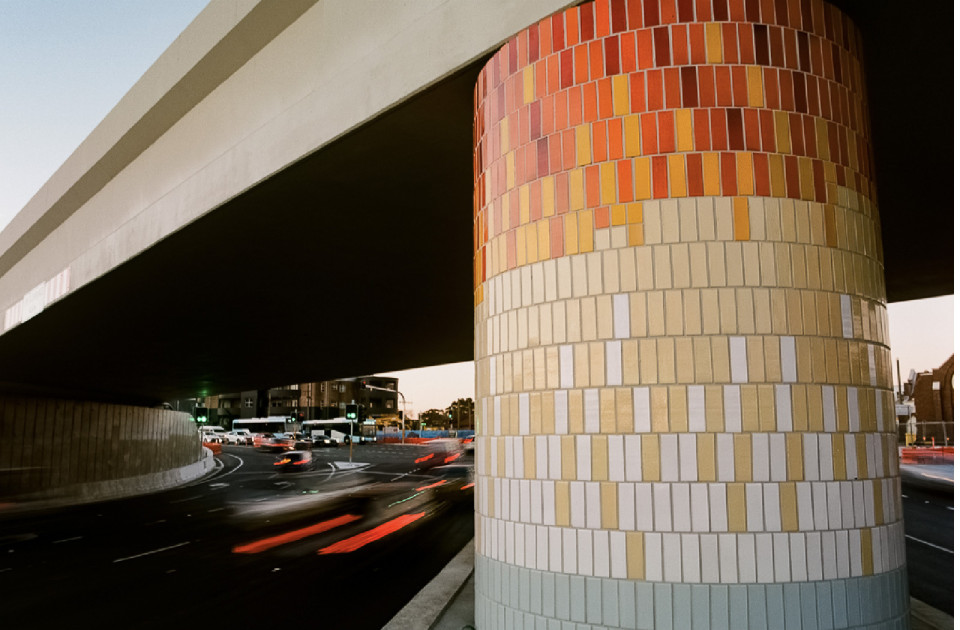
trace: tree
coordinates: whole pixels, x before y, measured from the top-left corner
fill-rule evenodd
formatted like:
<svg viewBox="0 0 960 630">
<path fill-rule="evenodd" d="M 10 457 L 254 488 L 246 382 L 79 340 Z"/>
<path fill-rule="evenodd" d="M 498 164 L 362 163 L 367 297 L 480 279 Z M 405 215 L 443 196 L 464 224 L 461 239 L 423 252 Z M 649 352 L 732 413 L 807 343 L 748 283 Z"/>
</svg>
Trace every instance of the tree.
<svg viewBox="0 0 960 630">
<path fill-rule="evenodd" d="M 441 427 L 445 427 L 449 421 L 445 411 L 436 409 L 430 409 L 421 413 L 418 420 L 426 426 Z"/>
<path fill-rule="evenodd" d="M 448 419 L 448 423 L 459 429 L 470 429 L 474 428 L 474 401 L 470 398 L 461 398 L 452 402 L 445 412 Z"/>
</svg>

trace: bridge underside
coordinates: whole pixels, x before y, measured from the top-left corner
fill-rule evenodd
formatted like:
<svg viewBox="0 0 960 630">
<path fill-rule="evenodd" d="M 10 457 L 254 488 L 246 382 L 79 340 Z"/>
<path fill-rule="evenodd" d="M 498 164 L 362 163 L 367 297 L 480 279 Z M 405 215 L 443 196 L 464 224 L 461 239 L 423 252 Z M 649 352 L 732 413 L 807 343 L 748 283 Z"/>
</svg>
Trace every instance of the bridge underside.
<svg viewBox="0 0 960 630">
<path fill-rule="evenodd" d="M 483 59 L 388 113 L 259 184 L 0 337 L 0 391 L 152 405 L 173 398 L 470 360 L 473 356 L 472 263 L 471 228 L 473 87 Z M 871 97 L 888 299 L 894 301 L 949 294 L 953 291 L 952 244 L 947 217 L 952 216 L 949 146 L 936 131 L 952 107 L 949 79 L 936 80 L 940 70 L 917 60 L 943 57 L 930 51 L 953 40 L 931 36 L 926 28 L 949 28 L 950 20 L 916 15 L 897 16 L 893 6 L 840 3 L 845 12 L 874 22 L 863 26 Z M 904 125 L 901 94 L 929 93 L 932 110 Z M 900 45 L 887 47 L 890 30 L 898 32 Z"/>
</svg>

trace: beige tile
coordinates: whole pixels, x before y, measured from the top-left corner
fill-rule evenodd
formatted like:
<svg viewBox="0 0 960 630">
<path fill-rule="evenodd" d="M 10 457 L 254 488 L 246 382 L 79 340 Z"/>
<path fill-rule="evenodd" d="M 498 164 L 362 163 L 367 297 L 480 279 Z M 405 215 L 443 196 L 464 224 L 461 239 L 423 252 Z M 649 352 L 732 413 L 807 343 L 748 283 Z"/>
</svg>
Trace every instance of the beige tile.
<svg viewBox="0 0 960 630">
<path fill-rule="evenodd" d="M 760 430 L 764 432 L 772 432 L 776 431 L 776 401 L 774 384 L 765 384 L 757 386 L 757 399 L 760 423 Z"/>
<path fill-rule="evenodd" d="M 716 481 L 716 443 L 715 436 L 711 433 L 702 433 L 697 435 L 697 456 L 698 478 L 699 482 L 709 482 Z"/>
<path fill-rule="evenodd" d="M 791 387 L 791 403 L 793 426 L 793 430 L 797 432 L 807 432 L 810 428 L 806 394 L 802 385 L 795 385 Z"/>
<path fill-rule="evenodd" d="M 584 430 L 583 395 L 582 390 L 570 390 L 568 394 L 568 412 L 569 422 L 568 420 L 569 432 L 572 434 L 582 434 Z"/>
<path fill-rule="evenodd" d="M 608 478 L 608 456 L 607 437 L 595 435 L 591 437 L 591 470 L 592 480 L 597 481 L 606 481 Z"/>
<path fill-rule="evenodd" d="M 727 335 L 735 335 L 740 332 L 738 327 L 736 303 L 736 290 L 732 288 L 722 288 L 718 290 L 718 298 L 720 309 L 720 333 Z"/>
<path fill-rule="evenodd" d="M 570 501 L 569 482 L 565 481 L 559 481 L 554 484 L 555 492 L 555 506 L 556 512 L 555 516 L 557 525 L 561 527 L 570 527 Z"/>
<path fill-rule="evenodd" d="M 641 458 L 642 472 L 644 481 L 660 481 L 659 435 L 645 434 L 641 436 Z"/>
<path fill-rule="evenodd" d="M 612 434 L 617 432 L 616 390 L 609 388 L 603 388 L 599 390 L 600 406 L 600 432 L 607 434 Z"/>
<path fill-rule="evenodd" d="M 683 335 L 683 305 L 682 292 L 679 290 L 666 290 L 664 294 L 665 320 L 665 330 L 667 335 L 674 336 Z"/>
<path fill-rule="evenodd" d="M 715 335 L 721 332 L 720 320 L 719 297 L 718 289 L 703 289 L 700 294 L 701 295 L 703 319 L 703 328 L 702 333 L 705 335 Z"/>
<path fill-rule="evenodd" d="M 706 430 L 711 433 L 717 433 L 725 431 L 725 423 L 722 385 L 707 385 L 705 389 Z"/>
<path fill-rule="evenodd" d="M 692 287 L 704 287 L 709 286 L 709 274 L 707 266 L 707 250 L 706 243 L 699 242 L 689 244 L 690 262 L 690 282 Z"/>
<path fill-rule="evenodd" d="M 748 482 L 753 481 L 752 474 L 753 467 L 752 456 L 752 436 L 746 433 L 742 433 L 733 435 L 734 443 L 734 466 L 735 480 L 739 482 Z"/>
<path fill-rule="evenodd" d="M 727 491 L 727 523 L 729 532 L 746 532 L 746 509 L 745 486 L 741 483 L 731 483 L 726 485 Z"/>
<path fill-rule="evenodd" d="M 715 381 L 719 383 L 729 383 L 731 379 L 730 370 L 729 343 L 727 337 L 711 337 L 712 366 Z"/>
<path fill-rule="evenodd" d="M 612 339 L 614 335 L 613 330 L 613 319 L 612 295 L 600 295 L 596 297 L 596 317 L 597 339 Z"/>
<path fill-rule="evenodd" d="M 622 387 L 615 390 L 615 394 L 616 424 L 614 429 L 617 434 L 625 435 L 634 433 L 633 428 L 633 413 L 632 390 L 626 387 Z"/>
<path fill-rule="evenodd" d="M 579 300 L 580 306 L 580 315 L 581 319 L 580 324 L 581 333 L 583 341 L 594 341 L 598 338 L 597 309 L 595 297 L 586 297 Z"/>
<path fill-rule="evenodd" d="M 658 363 L 657 358 L 657 345 L 655 339 L 641 339 L 639 342 L 639 350 L 640 380 L 642 384 L 656 384 L 658 381 L 657 367 Z"/>
<path fill-rule="evenodd" d="M 795 532 L 799 530 L 798 514 L 797 509 L 796 487 L 795 483 L 783 482 L 779 484 L 780 507 L 781 529 L 786 532 Z"/>
<path fill-rule="evenodd" d="M 647 327 L 649 335 L 659 337 L 666 334 L 666 327 L 664 307 L 664 293 L 661 291 L 651 291 L 646 293 L 647 301 Z"/>
<path fill-rule="evenodd" d="M 693 338 L 689 337 L 678 337 L 674 340 L 676 356 L 676 364 L 677 382 L 682 383 L 691 384 L 695 382 L 695 366 L 693 346 Z"/>
<path fill-rule="evenodd" d="M 589 343 L 590 369 L 590 387 L 602 387 L 606 385 L 604 344 L 600 342 Z"/>
<path fill-rule="evenodd" d="M 627 568 L 627 577 L 632 580 L 643 580 L 645 577 L 644 534 L 641 532 L 629 531 L 626 534 Z"/>
<path fill-rule="evenodd" d="M 622 369 L 623 383 L 626 385 L 638 385 L 640 381 L 639 350 L 638 340 L 634 339 L 628 339 L 622 341 L 622 347 L 621 351 L 623 364 Z"/>
<path fill-rule="evenodd" d="M 650 402 L 651 424 L 651 430 L 656 433 L 665 433 L 669 431 L 669 410 L 668 391 L 666 387 L 659 386 L 650 388 Z"/>
<path fill-rule="evenodd" d="M 570 343 L 576 343 L 582 341 L 582 332 L 581 319 L 580 300 L 576 299 L 572 299 L 565 302 L 566 341 Z"/>
<path fill-rule="evenodd" d="M 617 483 L 605 482 L 600 484 L 601 512 L 601 528 L 609 530 L 614 530 L 619 527 L 618 510 Z"/>
<path fill-rule="evenodd" d="M 727 275 L 727 285 L 737 287 L 744 285 L 744 278 L 742 248 L 742 244 L 737 242 L 726 242 L 725 246 L 726 269 Z"/>
<path fill-rule="evenodd" d="M 635 248 L 637 268 L 637 276 L 638 290 L 643 291 L 651 290 L 654 288 L 653 263 L 653 248 L 644 246 Z"/>
<path fill-rule="evenodd" d="M 757 388 L 755 385 L 740 385 L 740 392 L 741 414 L 741 426 L 743 432 L 756 432 L 760 430 L 759 399 Z"/>
<path fill-rule="evenodd" d="M 679 289 L 691 287 L 691 277 L 689 253 L 689 247 L 685 244 L 678 244 L 670 247 L 670 251 L 672 268 L 672 286 Z"/>
<path fill-rule="evenodd" d="M 709 278 L 709 283 L 711 287 L 723 287 L 727 286 L 726 262 L 726 256 L 723 242 L 718 242 L 710 241 L 706 243 Z"/>
<path fill-rule="evenodd" d="M 754 315 L 757 333 L 768 335 L 773 333 L 773 316 L 770 307 L 770 291 L 766 289 L 752 289 L 754 309 Z"/>
<path fill-rule="evenodd" d="M 786 439 L 787 461 L 787 478 L 791 481 L 803 481 L 804 477 L 802 440 L 801 433 L 786 433 Z"/>
<path fill-rule="evenodd" d="M 752 335 L 756 333 L 755 320 L 755 312 L 753 298 L 753 290 L 749 288 L 739 288 L 735 290 L 737 322 L 737 329 L 740 334 L 748 335 Z"/>
<path fill-rule="evenodd" d="M 674 340 L 671 338 L 659 338 L 656 340 L 657 346 L 657 362 L 658 378 L 660 383 L 668 384 L 677 382 L 674 348 Z"/>
<path fill-rule="evenodd" d="M 686 433 L 688 429 L 687 387 L 683 386 L 672 386 L 667 388 L 669 409 L 668 413 L 669 423 L 669 431 L 675 433 Z"/>
</svg>

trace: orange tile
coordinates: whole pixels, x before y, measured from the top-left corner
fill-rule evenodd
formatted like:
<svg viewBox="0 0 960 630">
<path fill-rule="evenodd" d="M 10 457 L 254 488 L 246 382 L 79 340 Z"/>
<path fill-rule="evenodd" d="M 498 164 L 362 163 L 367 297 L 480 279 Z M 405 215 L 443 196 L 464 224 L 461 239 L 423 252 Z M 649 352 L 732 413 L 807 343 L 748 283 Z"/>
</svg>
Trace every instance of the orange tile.
<svg viewBox="0 0 960 630">
<path fill-rule="evenodd" d="M 635 33 L 630 32 L 620 34 L 621 73 L 626 74 L 631 73 L 637 70 L 637 60 L 636 37 Z"/>
<path fill-rule="evenodd" d="M 599 119 L 606 119 L 613 116 L 613 99 L 611 78 L 605 77 L 597 81 L 598 103 L 598 113 Z"/>
<path fill-rule="evenodd" d="M 586 184 L 586 202 L 589 209 L 600 205 L 600 170 L 598 165 L 592 165 L 585 168 Z"/>
<path fill-rule="evenodd" d="M 651 158 L 651 176 L 653 188 L 653 197 L 658 200 L 669 197 L 667 160 L 665 156 L 655 156 Z"/>
<path fill-rule="evenodd" d="M 599 121 L 591 124 L 592 146 L 593 162 L 602 162 L 606 160 L 608 155 L 607 148 L 606 125 L 605 121 Z"/>
<path fill-rule="evenodd" d="M 760 126 L 758 110 L 749 108 L 742 109 L 745 138 L 745 145 L 747 150 L 756 151 L 760 151 L 762 146 L 760 134 Z"/>
<path fill-rule="evenodd" d="M 563 15 L 566 28 L 566 46 L 571 47 L 579 42 L 579 22 L 578 17 L 579 11 L 575 6 L 565 10 Z"/>
<path fill-rule="evenodd" d="M 596 82 L 590 82 L 582 85 L 583 119 L 584 122 L 592 122 L 598 120 L 597 105 Z"/>
<path fill-rule="evenodd" d="M 768 156 L 763 153 L 755 153 L 753 156 L 754 174 L 754 178 L 756 186 L 756 195 L 764 197 L 771 195 L 771 191 L 768 160 Z"/>
<path fill-rule="evenodd" d="M 676 22 L 677 18 L 675 0 L 660 0 L 660 24 L 671 24 Z"/>
<path fill-rule="evenodd" d="M 723 107 L 729 107 L 733 105 L 732 90 L 732 86 L 729 66 L 719 66 L 715 68 L 717 104 Z"/>
<path fill-rule="evenodd" d="M 566 92 L 568 103 L 568 113 L 569 117 L 568 124 L 571 128 L 581 124 L 583 121 L 582 87 L 576 86 Z"/>
<path fill-rule="evenodd" d="M 753 35 L 753 25 L 736 20 L 740 24 L 737 24 L 737 29 L 740 57 L 740 63 L 749 65 L 756 63 L 755 58 L 755 49 Z"/>
<path fill-rule="evenodd" d="M 733 105 L 739 107 L 747 107 L 749 104 L 746 68 L 743 66 L 735 66 L 731 69 L 733 93 Z"/>
<path fill-rule="evenodd" d="M 706 64 L 705 32 L 703 23 L 694 23 L 689 25 L 688 37 L 690 44 L 690 63 L 697 65 Z"/>
<path fill-rule="evenodd" d="M 650 70 L 646 72 L 647 94 L 647 109 L 650 111 L 658 110 L 663 108 L 663 80 L 662 71 L 658 70 Z"/>
<path fill-rule="evenodd" d="M 617 199 L 621 202 L 633 201 L 633 184 L 632 161 L 628 159 L 626 160 L 621 160 L 617 162 Z"/>
<path fill-rule="evenodd" d="M 680 72 L 679 68 L 673 67 L 663 69 L 664 85 L 664 101 L 666 109 L 675 109 L 682 106 L 682 101 L 680 83 Z"/>
<path fill-rule="evenodd" d="M 630 112 L 635 113 L 645 111 L 645 91 L 645 72 L 637 72 L 629 75 L 630 85 L 630 97 L 631 107 Z"/>
<path fill-rule="evenodd" d="M 673 25 L 670 30 L 671 32 L 672 56 L 674 65 L 682 66 L 689 63 L 687 37 L 687 25 Z"/>
<path fill-rule="evenodd" d="M 594 40 L 589 41 L 590 73 L 590 80 L 596 80 L 604 76 L 604 53 L 602 40 Z"/>
<path fill-rule="evenodd" d="M 653 46 L 652 31 L 648 29 L 637 32 L 637 55 L 638 69 L 649 69 L 654 67 L 653 56 Z"/>
<path fill-rule="evenodd" d="M 559 66 L 559 55 L 553 54 L 546 58 L 547 66 L 547 90 L 548 94 L 554 94 L 559 88 L 559 81 L 560 77 Z"/>
<path fill-rule="evenodd" d="M 577 155 L 576 148 L 576 128 L 569 128 L 561 131 L 562 153 L 562 169 L 569 170 L 573 168 L 577 165 L 576 159 Z"/>
<path fill-rule="evenodd" d="M 711 147 L 714 151 L 719 151 L 724 150 L 728 147 L 727 140 L 727 118 L 724 110 L 720 109 L 710 109 L 711 136 L 712 140 Z"/>
<path fill-rule="evenodd" d="M 608 159 L 617 160 L 623 158 L 623 134 L 622 123 L 623 119 L 619 118 L 611 118 L 607 123 L 607 131 L 609 155 Z"/>
<path fill-rule="evenodd" d="M 697 76 L 699 103 L 699 107 L 712 107 L 716 105 L 716 94 L 714 70 L 711 66 L 699 66 L 697 69 Z"/>
<path fill-rule="evenodd" d="M 735 23 L 731 22 L 726 22 L 721 25 L 721 33 L 722 47 L 723 63 L 730 64 L 735 64 L 739 63 L 737 27 Z"/>
<path fill-rule="evenodd" d="M 595 23 L 596 37 L 600 38 L 605 37 L 610 34 L 610 0 L 596 0 L 595 5 L 595 12 L 596 16 Z"/>
<path fill-rule="evenodd" d="M 553 96 L 554 116 L 554 129 L 558 131 L 565 129 L 569 126 L 568 113 L 568 98 L 565 91 L 559 92 Z"/>
<path fill-rule="evenodd" d="M 658 152 L 657 135 L 657 119 L 656 114 L 652 113 L 640 114 L 641 131 L 640 135 L 643 155 L 650 155 Z"/>
<path fill-rule="evenodd" d="M 561 133 L 554 133 L 549 136 L 549 141 L 548 145 L 549 151 L 549 169 L 551 174 L 559 172 L 562 167 L 562 158 Z"/>
<path fill-rule="evenodd" d="M 702 165 L 702 155 L 698 153 L 690 153 L 686 155 L 686 170 L 688 186 L 688 194 L 691 196 L 702 196 L 704 193 Z"/>
<path fill-rule="evenodd" d="M 610 226 L 610 211 L 609 207 L 604 206 L 594 209 L 594 225 L 596 229 L 606 228 Z"/>
<path fill-rule="evenodd" d="M 674 115 L 673 111 L 664 111 L 657 114 L 658 129 L 659 135 L 659 153 L 675 152 L 676 148 L 674 121 Z"/>
<path fill-rule="evenodd" d="M 765 107 L 769 109 L 780 109 L 778 73 L 776 69 L 772 68 L 763 68 L 762 72 L 763 80 L 763 90 Z"/>
<path fill-rule="evenodd" d="M 574 49 L 574 79 L 577 84 L 582 84 L 589 80 L 589 53 L 587 44 L 579 44 Z"/>
<path fill-rule="evenodd" d="M 550 252 L 552 258 L 558 258 L 564 255 L 563 248 L 564 242 L 563 217 L 554 217 L 549 220 L 550 244 Z"/>
<path fill-rule="evenodd" d="M 746 241 L 750 239 L 749 208 L 746 198 L 736 196 L 733 200 L 734 214 L 734 238 L 738 241 Z"/>
</svg>

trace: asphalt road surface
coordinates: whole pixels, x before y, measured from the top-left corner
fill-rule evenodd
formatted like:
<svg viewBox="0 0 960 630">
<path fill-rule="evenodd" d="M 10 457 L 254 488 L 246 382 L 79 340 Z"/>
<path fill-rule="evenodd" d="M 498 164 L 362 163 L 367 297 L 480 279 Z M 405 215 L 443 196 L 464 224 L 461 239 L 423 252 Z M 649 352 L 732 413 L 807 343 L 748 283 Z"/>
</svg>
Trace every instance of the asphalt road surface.
<svg viewBox="0 0 960 630">
<path fill-rule="evenodd" d="M 61 622 L 69 626 L 164 628 L 230 623 L 249 628 L 259 624 L 332 628 L 382 628 L 473 536 L 473 490 L 459 469 L 422 470 L 412 462 L 423 453 L 409 446 L 367 445 L 354 449 L 354 462 L 365 466 L 350 467 L 347 447 L 317 450 L 312 471 L 279 474 L 273 465 L 277 455 L 257 452 L 250 447 L 224 447 L 222 470 L 201 482 L 162 493 L 0 520 L 0 627 L 11 630 Z"/>
<path fill-rule="evenodd" d="M 951 615 L 954 609 L 954 505 L 952 488 L 942 490 L 919 484 L 904 475 L 902 479 L 902 500 L 905 526 L 907 566 L 910 594 L 919 600 Z"/>
</svg>

